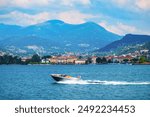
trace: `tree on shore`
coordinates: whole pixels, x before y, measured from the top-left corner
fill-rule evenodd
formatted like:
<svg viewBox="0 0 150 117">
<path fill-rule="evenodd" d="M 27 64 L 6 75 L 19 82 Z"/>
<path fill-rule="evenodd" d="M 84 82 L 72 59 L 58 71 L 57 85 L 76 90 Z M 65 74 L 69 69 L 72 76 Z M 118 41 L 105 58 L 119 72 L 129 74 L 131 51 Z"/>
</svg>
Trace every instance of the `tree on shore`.
<svg viewBox="0 0 150 117">
<path fill-rule="evenodd" d="M 101 57 L 97 57 L 96 59 L 96 63 L 99 63 L 97 64 L 101 63 L 102 60 Z"/>
<path fill-rule="evenodd" d="M 123 61 L 124 63 L 128 63 L 129 59 L 125 58 L 127 59 L 123 59 Z"/>
<path fill-rule="evenodd" d="M 133 63 L 137 63 L 138 62 L 138 58 L 134 58 L 130 61 Z"/>
<path fill-rule="evenodd" d="M 53 57 L 50 55 L 46 55 L 48 56 L 43 56 L 42 59 L 45 59 Z"/>
<path fill-rule="evenodd" d="M 107 60 L 104 56 L 102 59 L 102 63 L 107 63 Z"/>
<path fill-rule="evenodd" d="M 103 58 L 99 57 L 96 59 L 96 63 L 101 64 L 99 63 L 104 64 L 108 63 L 107 59 L 104 57 Z"/>
<path fill-rule="evenodd" d="M 4 56 L 0 56 L 0 64 L 22 64 L 21 58 L 17 56 L 14 56 L 14 57 L 11 55 L 2 55 Z"/>
<path fill-rule="evenodd" d="M 139 63 L 143 63 L 146 62 L 146 57 L 145 56 L 141 56 L 139 60 Z"/>
<path fill-rule="evenodd" d="M 36 55 L 33 55 L 30 61 L 34 63 L 39 63 L 41 60 L 40 56 L 38 54 L 34 54 Z"/>
<path fill-rule="evenodd" d="M 88 57 L 86 61 L 86 64 L 88 64 L 92 63 L 92 58 Z"/>
<path fill-rule="evenodd" d="M 112 63 L 114 62 L 110 59 L 106 62 L 111 63 Z"/>
</svg>

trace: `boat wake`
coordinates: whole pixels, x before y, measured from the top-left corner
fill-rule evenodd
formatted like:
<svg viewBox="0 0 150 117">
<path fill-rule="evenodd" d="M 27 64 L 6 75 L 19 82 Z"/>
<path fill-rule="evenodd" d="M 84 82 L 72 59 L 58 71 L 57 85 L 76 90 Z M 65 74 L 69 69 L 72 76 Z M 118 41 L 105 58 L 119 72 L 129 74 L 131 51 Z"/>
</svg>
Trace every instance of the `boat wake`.
<svg viewBox="0 0 150 117">
<path fill-rule="evenodd" d="M 108 85 L 150 85 L 150 82 L 133 82 L 119 81 L 108 81 L 94 80 L 81 80 L 73 81 L 75 80 L 71 81 L 73 80 L 69 81 L 60 81 L 56 83 L 65 84 L 93 84 Z"/>
</svg>

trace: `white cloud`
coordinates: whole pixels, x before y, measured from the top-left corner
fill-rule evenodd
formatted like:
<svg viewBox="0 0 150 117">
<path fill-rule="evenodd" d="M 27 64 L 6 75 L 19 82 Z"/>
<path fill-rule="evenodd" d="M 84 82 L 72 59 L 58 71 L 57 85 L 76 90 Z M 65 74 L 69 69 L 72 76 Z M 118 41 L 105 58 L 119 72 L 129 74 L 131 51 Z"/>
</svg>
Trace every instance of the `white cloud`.
<svg viewBox="0 0 150 117">
<path fill-rule="evenodd" d="M 57 13 L 46 12 L 42 12 L 37 14 L 29 14 L 17 11 L 14 11 L 7 14 L 0 15 L 0 22 L 8 24 L 14 24 L 24 26 L 31 25 L 43 22 L 48 20 L 57 19 L 63 20 L 64 22 L 72 24 L 78 24 L 86 22 L 86 19 L 92 18 L 96 16 L 94 16 L 89 14 L 85 14 L 75 10 L 71 11 L 69 11 Z"/>
<path fill-rule="evenodd" d="M 105 28 L 109 31 L 120 35 L 124 35 L 130 33 L 136 34 L 137 33 L 142 33 L 143 31 L 137 29 L 136 27 L 128 25 L 118 22 L 118 23 L 114 25 L 110 25 L 105 21 L 103 21 L 98 24 L 102 26 Z"/>
<path fill-rule="evenodd" d="M 119 7 L 123 8 L 137 11 L 142 10 L 150 10 L 150 0 L 112 0 L 110 1 Z"/>
<path fill-rule="evenodd" d="M 0 8 L 2 6 L 6 6 L 7 5 L 6 0 L 0 0 Z"/>
<path fill-rule="evenodd" d="M 63 5 L 72 6 L 75 4 L 88 5 L 90 4 L 90 0 L 61 0 L 61 1 Z"/>
<path fill-rule="evenodd" d="M 150 0 L 136 0 L 135 4 L 141 9 L 146 10 L 150 10 Z"/>
<path fill-rule="evenodd" d="M 63 12 L 58 15 L 58 19 L 60 19 L 68 23 L 75 24 L 77 24 L 84 23 L 86 20 L 87 19 L 95 17 L 96 16 L 94 16 L 90 14 L 84 14 L 78 11 L 74 10 L 73 11 L 69 11 Z"/>
<path fill-rule="evenodd" d="M 51 15 L 47 12 L 43 12 L 38 14 L 32 15 L 16 11 L 14 11 L 7 14 L 1 15 L 0 14 L 0 19 L 2 20 L 1 22 L 9 24 L 15 24 L 24 26 L 29 25 L 35 24 L 48 20 L 52 18 L 52 13 Z"/>
<path fill-rule="evenodd" d="M 48 0 L 11 0 L 14 2 L 12 3 L 15 7 L 15 5 L 19 7 L 24 7 L 27 8 L 25 7 L 38 6 L 44 6 L 48 5 L 50 1 Z"/>
<path fill-rule="evenodd" d="M 45 6 L 49 4 L 55 0 L 10 0 L 12 1 L 8 0 L 0 0 L 0 6 L 3 7 L 16 7 L 27 8 L 32 7 Z"/>
<path fill-rule="evenodd" d="M 137 7 L 136 2 L 137 1 L 139 0 L 111 0 L 109 1 L 113 3 L 113 5 L 125 10 L 135 12 L 139 12 L 140 9 Z"/>
<path fill-rule="evenodd" d="M 78 4 L 84 5 L 88 5 L 90 4 L 90 0 L 0 0 L 0 7 L 11 7 L 26 8 L 39 7 L 43 7 L 53 5 L 61 5 L 72 6 Z"/>
<path fill-rule="evenodd" d="M 49 7 L 51 5 L 60 5 L 73 6 L 78 4 L 83 5 L 89 5 L 91 4 L 91 0 L 0 0 L 0 7 L 14 7 L 25 8 L 42 7 L 48 6 Z M 150 0 L 106 0 L 107 3 L 111 2 L 120 7 L 128 8 L 128 9 L 132 8 L 145 10 L 149 10 L 150 8 Z M 126 6 L 128 7 L 123 7 Z"/>
<path fill-rule="evenodd" d="M 116 3 L 116 4 L 121 6 L 125 5 L 130 1 L 128 0 L 112 0 L 112 2 Z"/>
</svg>

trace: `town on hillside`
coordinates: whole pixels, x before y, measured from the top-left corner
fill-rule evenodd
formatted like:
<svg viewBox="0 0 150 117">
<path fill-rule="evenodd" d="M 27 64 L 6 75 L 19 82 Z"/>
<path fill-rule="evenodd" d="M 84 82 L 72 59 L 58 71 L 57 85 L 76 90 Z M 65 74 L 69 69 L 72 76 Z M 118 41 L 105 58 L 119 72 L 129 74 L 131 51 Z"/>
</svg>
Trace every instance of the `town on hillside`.
<svg viewBox="0 0 150 117">
<path fill-rule="evenodd" d="M 12 55 L 10 55 L 0 52 L 0 64 L 25 64 L 23 65 L 32 64 L 69 64 L 67 65 L 72 64 L 104 64 L 113 63 L 130 64 L 150 64 L 150 51 L 145 49 L 146 50 L 142 50 L 136 51 L 135 52 L 121 55 L 109 55 L 105 56 L 87 55 L 76 55 L 72 53 L 73 54 L 67 53 L 65 54 L 55 55 L 41 56 L 37 54 L 31 55 L 33 56 L 24 57 L 20 57 Z"/>
</svg>

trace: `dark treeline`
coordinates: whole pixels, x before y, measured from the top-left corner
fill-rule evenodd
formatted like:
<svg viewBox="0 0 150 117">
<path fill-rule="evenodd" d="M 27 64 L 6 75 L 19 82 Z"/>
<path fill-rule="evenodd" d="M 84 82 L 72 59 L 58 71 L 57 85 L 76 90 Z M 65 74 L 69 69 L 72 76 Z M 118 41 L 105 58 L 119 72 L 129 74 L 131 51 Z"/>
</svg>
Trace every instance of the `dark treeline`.
<svg viewBox="0 0 150 117">
<path fill-rule="evenodd" d="M 30 58 L 32 59 L 27 59 L 26 61 L 22 61 L 22 59 L 21 58 L 17 56 L 7 55 L 0 56 L 0 64 L 28 64 L 32 63 L 30 64 L 35 63 L 40 63 L 41 61 L 40 55 L 39 57 L 37 54 L 34 55 Z"/>
<path fill-rule="evenodd" d="M 0 56 L 0 64 L 23 64 L 23 62 L 22 62 L 20 57 L 16 56 L 8 55 L 2 55 L 4 56 Z"/>
<path fill-rule="evenodd" d="M 97 64 L 101 64 L 112 63 L 112 61 L 110 60 L 106 61 L 108 60 L 104 57 L 100 58 L 102 57 L 97 57 L 96 62 Z"/>
</svg>

